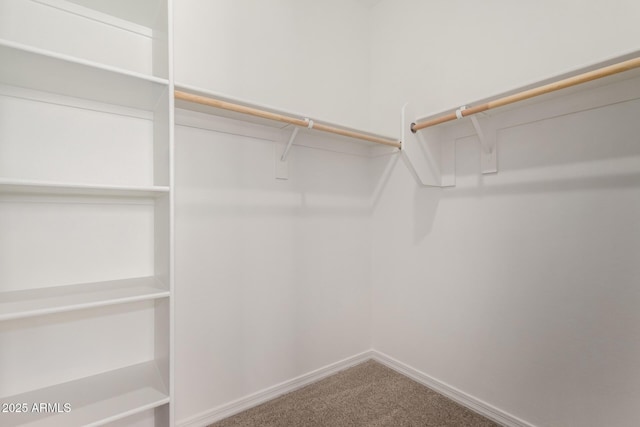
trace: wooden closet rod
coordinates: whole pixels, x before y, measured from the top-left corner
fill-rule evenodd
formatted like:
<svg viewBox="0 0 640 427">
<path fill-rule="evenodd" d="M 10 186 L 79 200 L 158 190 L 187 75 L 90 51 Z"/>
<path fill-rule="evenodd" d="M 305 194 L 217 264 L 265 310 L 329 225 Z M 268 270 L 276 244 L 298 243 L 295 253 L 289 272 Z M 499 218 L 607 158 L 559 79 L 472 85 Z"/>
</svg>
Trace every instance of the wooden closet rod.
<svg viewBox="0 0 640 427">
<path fill-rule="evenodd" d="M 520 101 L 566 88 L 640 67 L 640 57 L 625 61 L 565 79 L 507 96 L 472 107 L 460 110 L 460 114 L 464 117 L 496 108 Z M 455 111 L 420 123 L 412 123 L 411 130 L 414 133 L 419 130 L 457 119 L 457 115 Z"/>
<path fill-rule="evenodd" d="M 308 120 L 288 116 L 259 109 L 229 102 L 176 90 L 174 94 L 175 99 L 191 102 L 235 112 L 285 123 L 306 128 L 310 126 Z M 312 122 L 312 129 L 368 141 L 370 142 L 401 148 L 401 143 L 394 140 L 366 134 L 319 123 Z"/>
</svg>

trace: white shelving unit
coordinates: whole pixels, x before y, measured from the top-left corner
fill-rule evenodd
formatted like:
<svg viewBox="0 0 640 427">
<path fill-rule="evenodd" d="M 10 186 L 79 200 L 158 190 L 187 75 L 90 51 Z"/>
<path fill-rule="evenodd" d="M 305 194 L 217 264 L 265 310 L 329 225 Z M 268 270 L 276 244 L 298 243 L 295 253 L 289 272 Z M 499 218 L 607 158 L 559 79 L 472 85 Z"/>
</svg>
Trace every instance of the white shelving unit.
<svg viewBox="0 0 640 427">
<path fill-rule="evenodd" d="M 123 426 L 173 426 L 172 399 L 172 223 L 173 85 L 171 75 L 170 0 L 7 0 L 0 3 L 0 147 L 0 274 L 0 346 L 3 350 L 3 362 L 0 367 L 0 403 L 26 403 L 29 413 L 0 413 L 0 426 L 96 426 L 115 422 Z M 34 410 L 33 404 L 52 403 L 44 412 Z"/>
</svg>

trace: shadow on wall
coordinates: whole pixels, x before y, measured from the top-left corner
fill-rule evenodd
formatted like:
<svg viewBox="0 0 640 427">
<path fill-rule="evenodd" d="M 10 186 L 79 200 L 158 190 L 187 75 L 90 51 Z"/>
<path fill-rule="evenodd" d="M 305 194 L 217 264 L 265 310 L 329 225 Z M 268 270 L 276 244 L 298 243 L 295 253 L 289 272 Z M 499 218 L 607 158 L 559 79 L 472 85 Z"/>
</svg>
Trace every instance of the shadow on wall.
<svg viewBox="0 0 640 427">
<path fill-rule="evenodd" d="M 372 198 L 372 210 L 386 209 L 399 221 L 413 221 L 415 243 L 420 242 L 432 231 L 440 203 L 446 200 L 479 199 L 500 196 L 524 196 L 593 191 L 636 189 L 640 186 L 640 121 L 633 119 L 640 111 L 640 101 L 634 100 L 512 127 L 500 129 L 497 134 L 498 152 L 498 173 L 483 175 L 480 171 L 480 145 L 476 135 L 456 139 L 456 187 L 443 188 L 422 186 L 414 176 L 404 156 L 397 153 L 379 158 L 373 170 L 374 187 Z M 477 209 L 484 209 L 488 206 L 474 205 Z M 397 162 L 401 156 L 404 162 Z M 411 218 L 407 216 L 410 208 Z"/>
<path fill-rule="evenodd" d="M 308 215 L 332 218 L 368 216 L 370 212 L 370 199 L 371 185 L 368 175 L 368 157 L 297 146 L 289 154 L 289 180 L 275 180 L 275 162 L 282 152 L 281 144 L 256 138 L 180 126 L 177 129 L 177 141 L 189 150 L 177 150 L 176 157 L 179 166 L 184 170 L 176 190 L 176 199 L 184 213 L 196 212 L 200 215 L 239 218 L 274 218 L 289 215 L 299 216 Z M 197 155 L 183 154 L 189 152 Z"/>
<path fill-rule="evenodd" d="M 484 195 L 501 195 L 566 191 L 577 191 L 583 189 L 604 189 L 636 186 L 640 184 L 640 122 L 636 119 L 640 111 L 640 99 L 560 116 L 516 126 L 499 129 L 497 134 L 498 152 L 498 173 L 485 175 L 480 174 L 480 145 L 476 136 L 469 136 L 456 139 L 456 164 L 457 186 L 445 191 L 446 197 L 480 197 Z"/>
<path fill-rule="evenodd" d="M 414 205 L 413 209 L 414 223 L 414 243 L 420 243 L 431 231 L 436 218 L 436 214 L 443 192 L 441 189 L 426 189 L 416 185 L 414 192 Z"/>
<path fill-rule="evenodd" d="M 527 193 L 527 194 L 561 192 L 572 192 L 584 190 L 605 190 L 627 188 L 635 188 L 640 187 L 640 172 L 636 173 L 591 177 L 580 177 L 566 178 L 535 182 L 526 182 L 485 185 L 481 182 L 477 188 L 459 188 L 455 190 L 452 189 L 445 192 L 444 198 L 482 197 L 485 196 L 506 196 Z"/>
<path fill-rule="evenodd" d="M 640 111 L 640 102 L 635 101 L 563 116 L 515 127 L 502 129 L 497 133 L 498 151 L 498 174 L 481 175 L 479 166 L 480 147 L 476 137 L 467 137 L 456 140 L 457 152 L 456 166 L 458 186 L 445 193 L 447 198 L 498 196 L 520 194 L 536 194 L 631 188 L 640 186 L 640 123 L 627 113 L 631 110 L 637 115 Z"/>
<path fill-rule="evenodd" d="M 390 186 L 390 181 L 399 166 L 399 159 L 402 158 L 404 165 L 400 166 L 409 176 L 411 181 L 409 185 L 413 190 L 412 218 L 408 218 L 403 216 L 406 211 L 406 202 L 402 201 L 398 201 L 400 204 L 397 209 L 397 221 L 407 221 L 411 220 L 414 225 L 414 243 L 418 243 L 424 239 L 431 231 L 439 203 L 442 193 L 442 189 L 434 187 L 426 187 L 419 184 L 413 175 L 405 157 L 399 151 L 391 154 L 378 157 L 378 162 L 374 167 L 373 177 L 377 179 L 373 189 L 371 206 L 371 210 L 375 211 L 379 206 L 386 189 Z"/>
<path fill-rule="evenodd" d="M 396 152 L 388 155 L 382 156 L 378 159 L 386 159 L 386 162 L 377 164 L 373 174 L 372 174 L 374 178 L 378 177 L 377 182 L 373 187 L 372 200 L 371 206 L 374 211 L 378 205 L 391 176 L 401 154 Z"/>
</svg>

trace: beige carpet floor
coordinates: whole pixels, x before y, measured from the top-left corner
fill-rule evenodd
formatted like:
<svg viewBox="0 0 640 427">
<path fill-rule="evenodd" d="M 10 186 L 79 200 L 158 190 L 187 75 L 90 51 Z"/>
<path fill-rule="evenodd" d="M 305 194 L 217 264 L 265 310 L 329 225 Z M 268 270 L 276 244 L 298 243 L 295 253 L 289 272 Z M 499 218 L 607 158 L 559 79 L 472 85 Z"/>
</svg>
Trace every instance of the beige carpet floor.
<svg viewBox="0 0 640 427">
<path fill-rule="evenodd" d="M 287 427 L 291 426 L 330 427 L 354 426 L 389 427 L 450 427 L 470 426 L 477 427 L 492 427 L 498 425 L 443 396 L 400 374 L 374 361 L 368 361 L 303 388 L 213 424 L 209 427 Z"/>
</svg>

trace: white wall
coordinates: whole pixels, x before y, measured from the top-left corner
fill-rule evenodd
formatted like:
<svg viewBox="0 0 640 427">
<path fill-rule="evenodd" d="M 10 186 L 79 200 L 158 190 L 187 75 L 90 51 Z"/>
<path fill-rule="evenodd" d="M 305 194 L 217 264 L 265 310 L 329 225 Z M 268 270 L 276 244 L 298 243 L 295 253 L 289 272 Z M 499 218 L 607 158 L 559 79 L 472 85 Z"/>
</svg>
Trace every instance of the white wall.
<svg viewBox="0 0 640 427">
<path fill-rule="evenodd" d="M 369 349 L 370 343 L 371 221 L 369 203 L 371 187 L 368 177 L 369 161 L 366 157 L 296 146 L 290 153 L 290 180 L 274 180 L 274 151 L 283 152 L 280 143 L 179 125 L 176 132 L 176 283 L 176 409 L 179 422 Z"/>
<path fill-rule="evenodd" d="M 273 180 L 273 142 L 184 127 L 177 129 L 176 283 L 176 419 L 182 420 L 364 350 L 370 346 L 537 426 L 638 425 L 633 406 L 640 396 L 637 362 L 639 358 L 637 308 L 640 296 L 634 286 L 640 274 L 636 261 L 640 255 L 639 190 L 637 101 L 500 131 L 499 175 L 479 178 L 477 142 L 472 138 L 458 142 L 458 187 L 446 190 L 419 188 L 398 156 L 373 159 L 296 147 L 292 181 Z M 506 0 L 429 2 L 414 0 L 381 0 L 369 14 L 366 2 L 212 1 L 175 1 L 175 66 L 177 82 L 384 133 L 398 134 L 399 109 L 407 100 L 417 103 L 428 114 L 637 49 L 639 5 L 634 1 L 604 2 L 565 1 L 511 2 Z"/>
<path fill-rule="evenodd" d="M 457 187 L 444 190 L 419 187 L 402 162 L 395 163 L 374 215 L 373 296 L 373 347 L 445 383 L 538 426 L 636 426 L 640 421 L 635 407 L 640 395 L 638 361 L 640 357 L 639 269 L 640 245 L 640 147 L 638 143 L 640 102 L 636 101 L 502 131 L 499 135 L 499 174 L 479 178 L 479 147 L 474 137 L 457 143 Z M 379 159 L 373 176 L 382 176 L 388 160 Z"/>
<path fill-rule="evenodd" d="M 218 0 L 214 1 L 192 0 L 175 1 L 175 78 L 178 83 L 199 87 L 321 119 L 359 128 L 369 128 L 369 51 L 368 28 L 369 10 L 365 2 L 333 0 L 319 2 L 311 0 Z"/>
<path fill-rule="evenodd" d="M 370 292 L 371 254 L 369 161 L 364 157 L 294 146 L 290 181 L 274 180 L 274 142 L 182 126 L 176 130 L 176 416 L 179 422 L 363 351 L 370 349 Z M 174 2 L 175 24 L 175 78 L 178 83 L 194 86 L 353 127 L 369 127 L 369 81 L 368 6 L 366 2 L 273 0 L 266 1 L 234 0 L 183 0 Z"/>
<path fill-rule="evenodd" d="M 479 147 L 475 137 L 457 142 L 457 187 L 446 190 L 418 186 L 404 163 L 393 158 L 378 158 L 372 168 L 373 179 L 384 183 L 374 211 L 373 272 L 373 347 L 435 378 L 537 426 L 634 426 L 640 423 L 635 404 L 640 398 L 640 323 L 638 286 L 640 250 L 640 153 L 638 116 L 640 104 L 637 100 L 499 131 L 499 174 L 479 175 Z M 372 22 L 372 118 L 382 132 L 397 126 L 392 114 L 407 100 L 421 101 L 425 114 L 445 109 L 638 48 L 640 5 L 636 2 L 513 2 L 496 0 L 488 2 L 461 2 L 382 1 L 374 10 Z"/>
</svg>

